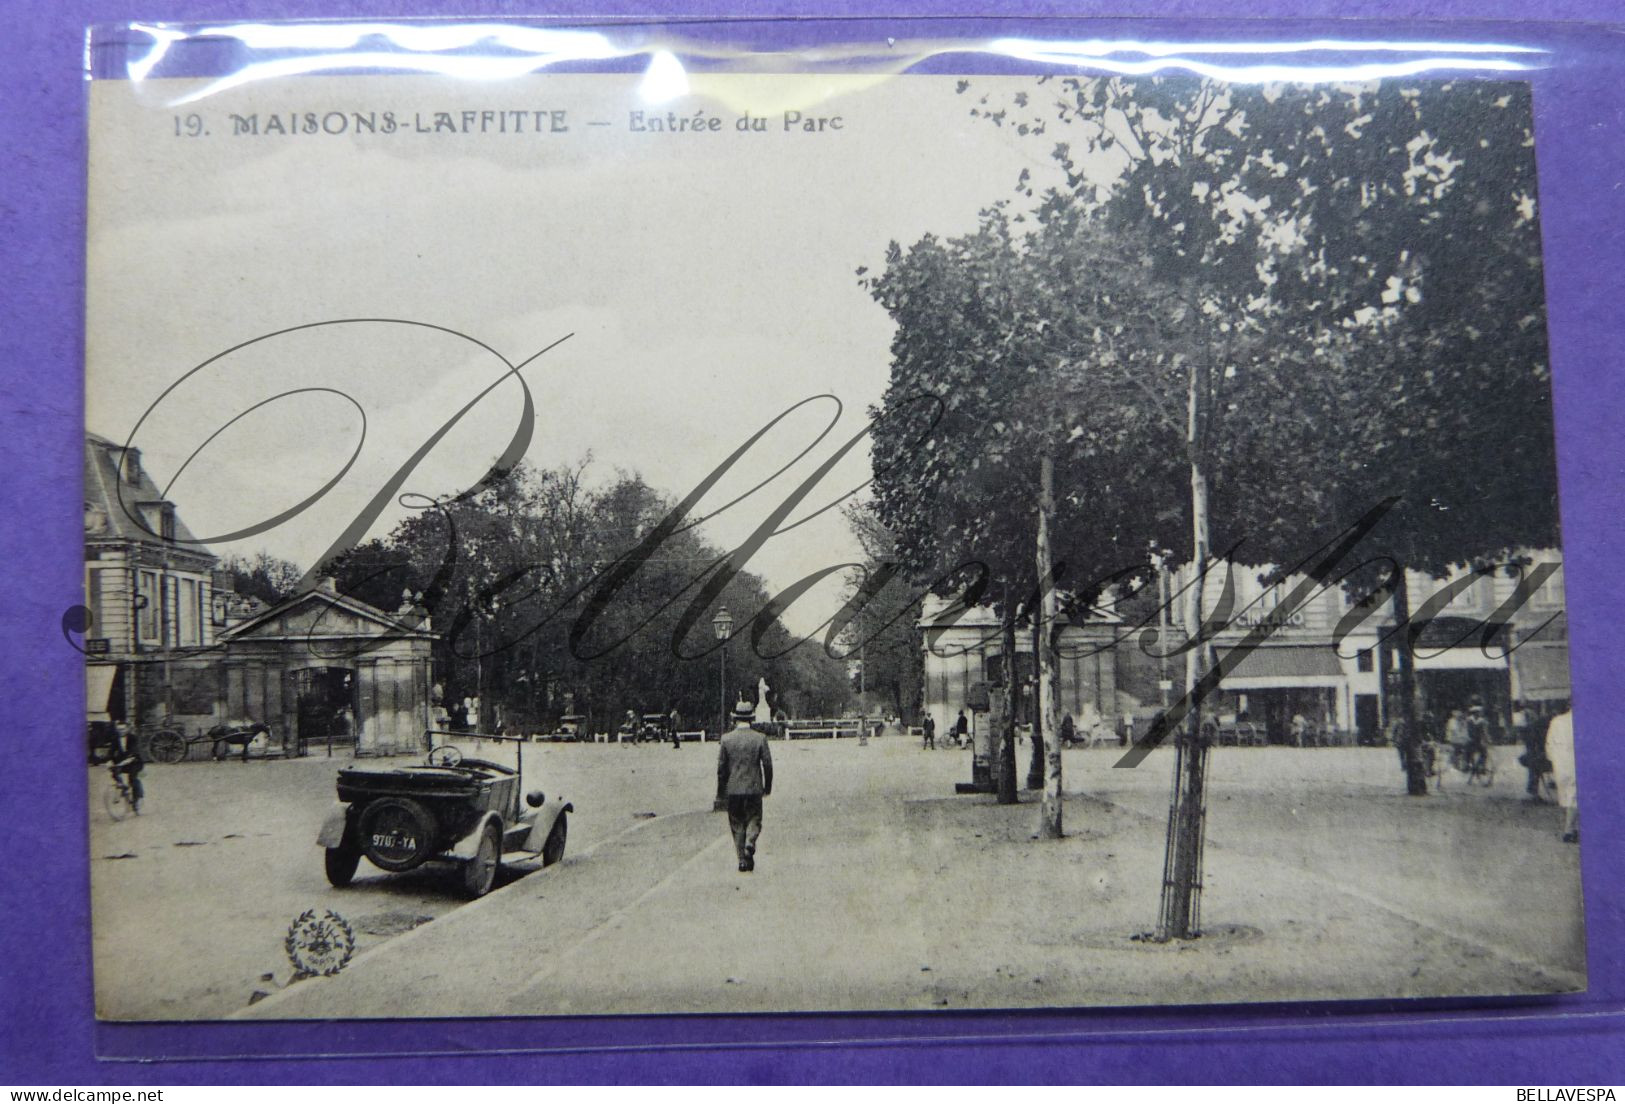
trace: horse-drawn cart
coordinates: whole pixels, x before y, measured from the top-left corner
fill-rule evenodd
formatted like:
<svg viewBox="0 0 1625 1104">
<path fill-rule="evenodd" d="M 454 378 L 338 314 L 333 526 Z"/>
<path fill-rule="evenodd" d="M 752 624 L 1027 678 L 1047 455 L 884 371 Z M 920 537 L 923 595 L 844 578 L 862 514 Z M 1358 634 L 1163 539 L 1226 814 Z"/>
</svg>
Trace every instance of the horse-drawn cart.
<svg viewBox="0 0 1625 1104">
<path fill-rule="evenodd" d="M 178 763 L 190 758 L 193 746 L 210 743 L 212 758 L 220 761 L 233 751 L 238 751 L 245 762 L 255 750 L 264 758 L 282 754 L 282 746 L 273 742 L 273 733 L 270 726 L 262 722 L 243 722 L 216 725 L 194 735 L 188 735 L 178 726 L 164 725 L 145 735 L 146 759 L 161 763 Z"/>
</svg>

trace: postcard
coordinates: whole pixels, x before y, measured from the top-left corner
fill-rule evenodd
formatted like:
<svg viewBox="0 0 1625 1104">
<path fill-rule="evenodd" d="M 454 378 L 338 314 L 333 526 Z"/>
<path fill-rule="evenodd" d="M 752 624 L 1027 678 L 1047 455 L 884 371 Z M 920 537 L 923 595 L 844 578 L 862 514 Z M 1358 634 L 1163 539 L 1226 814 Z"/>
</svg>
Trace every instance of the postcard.
<svg viewBox="0 0 1625 1104">
<path fill-rule="evenodd" d="M 91 82 L 85 447 L 85 653 L 96 1013 L 116 1021 L 1042 1008 L 1564 993 L 1585 988 L 1578 810 L 1531 91 L 1516 75 L 1129 72 L 1085 64 L 987 75 L 790 64 L 760 73 L 656 50 L 632 72 L 464 71 L 311 71 L 271 61 L 218 76 Z"/>
</svg>

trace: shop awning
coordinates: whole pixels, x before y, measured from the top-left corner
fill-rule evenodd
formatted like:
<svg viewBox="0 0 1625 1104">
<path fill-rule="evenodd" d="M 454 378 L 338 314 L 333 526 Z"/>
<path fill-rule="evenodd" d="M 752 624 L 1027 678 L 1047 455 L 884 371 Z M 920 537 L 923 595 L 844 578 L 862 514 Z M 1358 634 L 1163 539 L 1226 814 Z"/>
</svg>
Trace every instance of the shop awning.
<svg viewBox="0 0 1625 1104">
<path fill-rule="evenodd" d="M 1470 645 L 1445 648 L 1430 652 L 1419 645 L 1414 657 L 1415 670 L 1421 671 L 1464 670 L 1493 670 L 1505 672 L 1508 666 L 1503 644 L 1492 643 L 1487 651 L 1475 639 Z"/>
<path fill-rule="evenodd" d="M 1572 695 L 1568 649 L 1566 645 L 1561 646 L 1526 644 L 1514 651 L 1512 658 L 1517 677 L 1519 698 L 1526 701 L 1568 700 Z"/>
<path fill-rule="evenodd" d="M 1343 668 L 1333 647 L 1326 645 L 1263 645 L 1246 654 L 1222 681 L 1222 688 L 1233 690 L 1255 690 L 1277 687 L 1341 686 L 1345 679 Z"/>
<path fill-rule="evenodd" d="M 110 697 L 118 671 L 118 667 L 111 665 L 87 665 L 87 705 L 88 719 L 92 721 L 106 721 L 111 719 L 109 712 Z"/>
</svg>

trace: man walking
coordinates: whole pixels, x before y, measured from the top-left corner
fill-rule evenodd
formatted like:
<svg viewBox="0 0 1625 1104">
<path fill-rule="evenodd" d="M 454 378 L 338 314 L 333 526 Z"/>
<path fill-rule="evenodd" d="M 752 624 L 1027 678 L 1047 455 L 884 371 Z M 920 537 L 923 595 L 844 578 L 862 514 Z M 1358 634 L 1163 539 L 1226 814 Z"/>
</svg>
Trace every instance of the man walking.
<svg viewBox="0 0 1625 1104">
<path fill-rule="evenodd" d="M 934 719 L 928 713 L 924 719 L 922 727 L 923 731 L 923 749 L 934 749 L 935 725 Z"/>
<path fill-rule="evenodd" d="M 1466 723 L 1466 735 L 1471 757 L 1470 762 L 1476 770 L 1482 771 L 1487 761 L 1491 737 L 1489 721 L 1485 713 L 1482 699 L 1476 696 L 1471 701 Z"/>
<path fill-rule="evenodd" d="M 740 873 L 754 870 L 754 853 L 762 822 L 763 797 L 771 794 L 773 778 L 772 760 L 766 737 L 751 727 L 753 708 L 741 699 L 733 710 L 734 728 L 723 736 L 720 744 L 717 777 L 718 801 L 726 800 L 730 830 L 734 840 Z"/>
</svg>

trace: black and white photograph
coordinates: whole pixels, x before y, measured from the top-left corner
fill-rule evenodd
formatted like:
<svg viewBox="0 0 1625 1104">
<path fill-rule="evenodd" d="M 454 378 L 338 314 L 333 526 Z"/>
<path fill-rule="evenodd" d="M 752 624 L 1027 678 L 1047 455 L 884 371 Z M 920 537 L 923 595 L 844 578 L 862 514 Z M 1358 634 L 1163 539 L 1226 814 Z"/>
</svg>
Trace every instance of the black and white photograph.
<svg viewBox="0 0 1625 1104">
<path fill-rule="evenodd" d="M 1113 73 L 743 72 L 660 51 L 636 73 L 310 73 L 269 61 L 222 77 L 90 83 L 82 646 L 85 663 L 95 1014 L 108 1022 L 1081 1008 L 1561 994 L 1586 989 L 1579 809 L 1532 98 L 1523 80 L 1350 74 L 1348 81 Z"/>
</svg>

